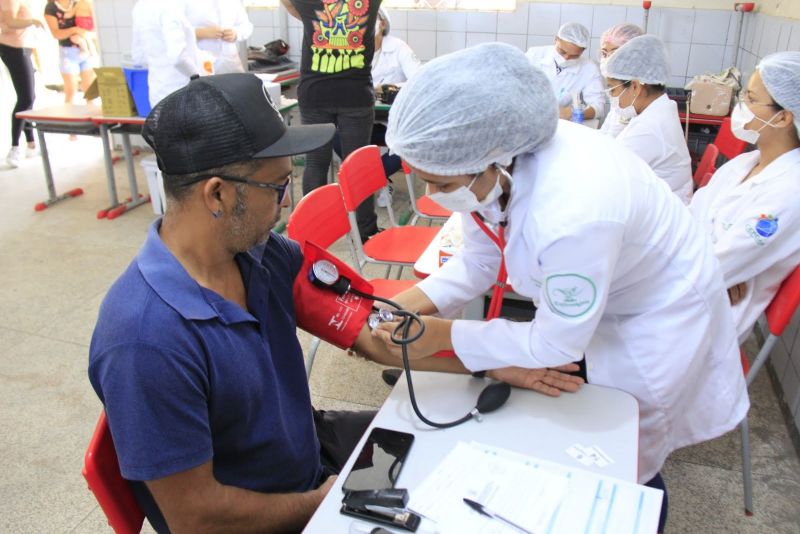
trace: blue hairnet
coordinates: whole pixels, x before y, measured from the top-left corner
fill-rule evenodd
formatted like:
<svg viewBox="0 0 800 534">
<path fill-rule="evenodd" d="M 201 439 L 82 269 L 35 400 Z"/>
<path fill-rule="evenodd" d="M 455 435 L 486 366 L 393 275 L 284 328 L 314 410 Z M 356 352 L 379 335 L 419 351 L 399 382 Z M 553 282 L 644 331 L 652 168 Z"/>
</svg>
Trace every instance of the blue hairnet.
<svg viewBox="0 0 800 534">
<path fill-rule="evenodd" d="M 632 39 L 620 47 L 609 58 L 605 66 L 604 73 L 606 77 L 623 81 L 636 80 L 643 84 L 656 85 L 666 85 L 669 78 L 669 63 L 665 46 L 659 38 L 652 35 L 643 35 Z"/>
<path fill-rule="evenodd" d="M 762 59 L 756 67 L 768 92 L 776 103 L 793 114 L 795 125 L 800 136 L 800 51 L 787 51 L 771 54 Z"/>
<path fill-rule="evenodd" d="M 508 44 L 486 43 L 436 58 L 419 69 L 398 94 L 390 111 L 386 137 L 387 146 L 412 166 L 436 175 L 447 176 L 469 174 L 482 171 L 494 163 L 508 166 L 516 155 L 531 151 L 552 137 L 558 122 L 557 105 L 552 87 L 544 73 L 534 66 L 520 50 Z"/>
<path fill-rule="evenodd" d="M 585 49 L 589 47 L 591 37 L 590 32 L 586 27 L 579 23 L 573 22 L 563 24 L 558 31 L 557 36 L 558 38 Z"/>
</svg>

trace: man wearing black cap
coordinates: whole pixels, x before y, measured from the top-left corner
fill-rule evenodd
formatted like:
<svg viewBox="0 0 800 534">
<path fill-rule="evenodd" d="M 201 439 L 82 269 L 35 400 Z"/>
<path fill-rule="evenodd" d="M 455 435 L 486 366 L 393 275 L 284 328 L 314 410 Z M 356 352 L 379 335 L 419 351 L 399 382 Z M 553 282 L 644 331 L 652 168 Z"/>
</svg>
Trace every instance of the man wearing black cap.
<svg viewBox="0 0 800 534">
<path fill-rule="evenodd" d="M 336 293 L 315 288 L 303 271 L 312 258 L 307 244 L 305 260 L 298 244 L 270 231 L 279 218 L 291 172 L 290 157 L 329 143 L 334 131 L 332 124 L 287 128 L 260 81 L 250 74 L 228 74 L 197 79 L 163 99 L 148 116 L 142 134 L 155 151 L 169 202 L 164 216 L 152 225 L 137 257 L 110 289 L 102 304 L 90 347 L 89 376 L 93 387 L 103 403 L 121 469 L 152 526 L 159 532 L 236 531 L 300 531 L 334 483 L 329 474 L 339 472 L 375 413 L 371 412 L 319 412 L 312 409 L 301 348 L 295 332 L 298 324 L 339 346 L 354 348 L 379 362 L 396 366 L 398 362 L 365 327 L 366 314 L 351 322 L 345 338 L 337 325 L 330 336 L 330 316 L 318 313 L 327 297 L 339 303 Z M 525 370 L 493 376 L 549 394 L 575 389 L 556 371 Z M 414 363 L 425 370 L 467 372 L 456 358 L 428 358 L 428 363 Z M 347 301 L 348 318 L 356 317 L 353 301 Z M 305 299 L 299 289 L 308 286 L 313 296 Z"/>
<path fill-rule="evenodd" d="M 148 117 L 142 134 L 155 151 L 169 202 L 165 216 L 152 225 L 140 253 L 109 291 L 101 307 L 90 350 L 89 379 L 105 407 L 123 477 L 132 481 L 131 487 L 151 523 L 159 532 L 213 530 L 300 530 L 333 484 L 329 474 L 341 468 L 374 414 L 370 412 L 312 412 L 302 353 L 296 334 L 292 285 L 303 258 L 297 244 L 270 231 L 279 219 L 291 173 L 290 155 L 306 152 L 329 142 L 335 129 L 331 124 L 287 128 L 259 80 L 250 74 L 229 74 L 198 79 L 160 101 Z"/>
</svg>

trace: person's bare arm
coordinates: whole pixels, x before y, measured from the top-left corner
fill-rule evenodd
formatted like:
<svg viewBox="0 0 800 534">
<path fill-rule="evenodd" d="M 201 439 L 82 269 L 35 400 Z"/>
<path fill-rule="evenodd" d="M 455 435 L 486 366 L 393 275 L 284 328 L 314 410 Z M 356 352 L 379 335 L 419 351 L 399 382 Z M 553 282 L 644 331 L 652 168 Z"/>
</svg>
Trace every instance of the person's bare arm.
<svg viewBox="0 0 800 534">
<path fill-rule="evenodd" d="M 31 26 L 35 26 L 40 28 L 44 27 L 43 23 L 37 19 L 29 18 L 31 19 L 17 18 L 15 13 L 10 10 L 2 10 L 2 19 L 8 27 L 15 29 L 24 29 Z"/>
<path fill-rule="evenodd" d="M 299 20 L 302 20 L 300 14 L 297 10 L 293 5 L 290 0 L 281 0 L 281 2 L 284 7 L 290 15 Z"/>
<path fill-rule="evenodd" d="M 528 369 L 517 367 L 513 367 L 491 370 L 487 372 L 488 376 L 494 379 L 506 382 L 513 386 L 533 390 L 546 395 L 556 397 L 563 392 L 576 392 L 584 382 L 581 378 L 567 374 L 578 370 L 579 366 L 573 363 L 552 369 Z M 386 340 L 372 333 L 365 324 L 357 339 L 354 348 L 359 354 L 381 364 L 390 366 L 403 367 L 402 358 L 388 350 Z M 457 373 L 470 373 L 457 357 L 446 358 L 434 357 L 427 357 L 408 361 L 412 370 Z"/>
<path fill-rule="evenodd" d="M 85 35 L 86 31 L 82 28 L 75 26 L 70 28 L 60 29 L 58 26 L 58 22 L 55 16 L 49 15 L 44 15 L 49 29 L 54 38 L 61 40 L 67 39 L 74 35 Z"/>
<path fill-rule="evenodd" d="M 302 493 L 261 493 L 220 484 L 214 477 L 212 462 L 208 462 L 200 466 L 156 480 L 147 481 L 146 485 L 152 494 L 171 531 L 176 534 L 206 532 L 281 532 L 302 530 L 333 484 L 335 477 L 330 477 L 320 488 Z"/>
</svg>

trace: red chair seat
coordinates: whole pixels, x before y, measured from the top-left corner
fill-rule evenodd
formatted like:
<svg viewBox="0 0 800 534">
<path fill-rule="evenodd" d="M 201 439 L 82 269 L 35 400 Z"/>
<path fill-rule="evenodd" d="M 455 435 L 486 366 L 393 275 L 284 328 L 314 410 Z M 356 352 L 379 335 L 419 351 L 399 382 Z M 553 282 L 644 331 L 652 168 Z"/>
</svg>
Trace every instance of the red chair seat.
<svg viewBox="0 0 800 534">
<path fill-rule="evenodd" d="M 412 287 L 416 284 L 415 280 L 380 279 L 379 279 L 372 279 L 368 281 L 374 287 L 374 295 L 381 297 L 390 299 L 401 292 Z"/>
<path fill-rule="evenodd" d="M 365 254 L 376 261 L 385 262 L 413 264 L 421 255 L 440 229 L 436 227 L 406 227 L 389 228 L 375 235 L 366 241 L 363 246 Z"/>
<path fill-rule="evenodd" d="M 431 217 L 446 218 L 451 216 L 452 212 L 443 207 L 434 201 L 429 196 L 425 195 L 417 199 L 417 210 L 423 215 Z"/>
</svg>

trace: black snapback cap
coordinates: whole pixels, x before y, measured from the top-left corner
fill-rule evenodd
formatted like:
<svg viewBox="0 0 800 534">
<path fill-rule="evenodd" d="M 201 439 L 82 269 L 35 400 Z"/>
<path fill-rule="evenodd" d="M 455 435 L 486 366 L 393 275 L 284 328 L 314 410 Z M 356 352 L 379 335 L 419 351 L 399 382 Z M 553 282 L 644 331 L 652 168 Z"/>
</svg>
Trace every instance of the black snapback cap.
<svg viewBox="0 0 800 534">
<path fill-rule="evenodd" d="M 159 169 L 166 174 L 190 174 L 225 165 L 255 159 L 279 157 L 305 153 L 325 145 L 332 139 L 336 127 L 332 124 L 323 124 L 287 127 L 276 105 L 271 100 L 261 80 L 254 75 L 245 73 L 231 73 L 197 78 L 163 99 L 152 109 L 143 126 L 142 135 L 155 152 Z"/>
</svg>

